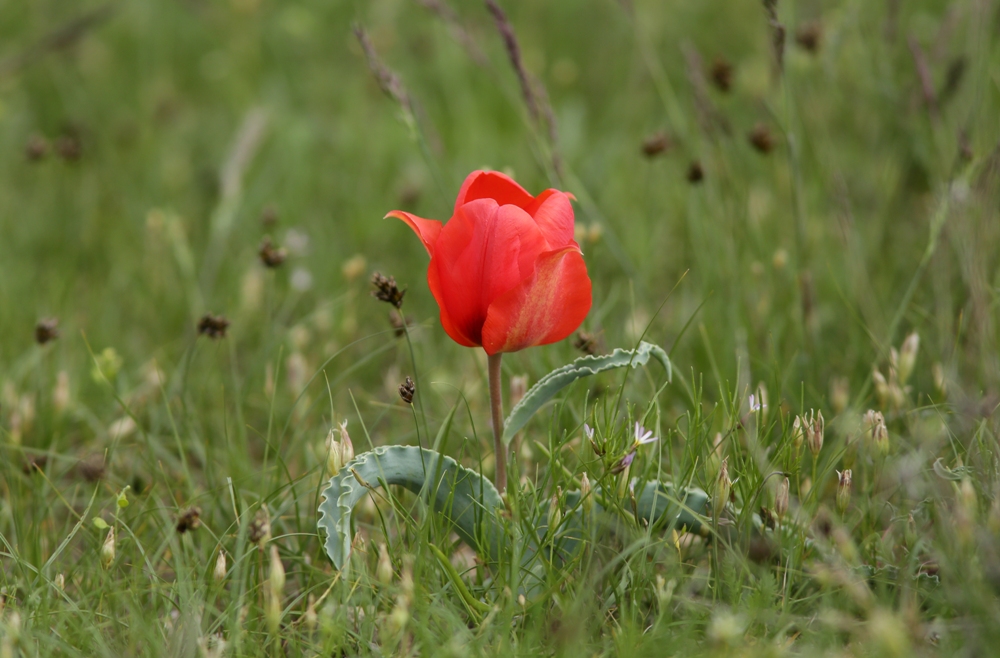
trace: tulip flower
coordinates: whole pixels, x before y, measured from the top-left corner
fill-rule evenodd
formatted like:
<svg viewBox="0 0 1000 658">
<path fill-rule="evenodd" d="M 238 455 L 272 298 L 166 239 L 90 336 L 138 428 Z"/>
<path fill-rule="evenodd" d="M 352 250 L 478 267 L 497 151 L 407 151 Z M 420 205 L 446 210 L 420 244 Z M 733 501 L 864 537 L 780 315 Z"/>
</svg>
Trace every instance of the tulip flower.
<svg viewBox="0 0 1000 658">
<path fill-rule="evenodd" d="M 446 223 L 397 210 L 386 215 L 401 219 L 417 234 L 431 258 L 428 268 L 428 285 L 440 309 L 440 319 L 445 332 L 460 345 L 483 348 L 488 355 L 496 455 L 498 489 L 504 490 L 506 465 L 501 443 L 500 360 L 503 353 L 563 340 L 576 330 L 587 316 L 592 302 L 590 281 L 579 245 L 574 240 L 574 215 L 569 194 L 551 188 L 534 197 L 509 177 L 497 172 L 474 171 L 466 179 L 459 192 L 451 219 Z"/>
</svg>

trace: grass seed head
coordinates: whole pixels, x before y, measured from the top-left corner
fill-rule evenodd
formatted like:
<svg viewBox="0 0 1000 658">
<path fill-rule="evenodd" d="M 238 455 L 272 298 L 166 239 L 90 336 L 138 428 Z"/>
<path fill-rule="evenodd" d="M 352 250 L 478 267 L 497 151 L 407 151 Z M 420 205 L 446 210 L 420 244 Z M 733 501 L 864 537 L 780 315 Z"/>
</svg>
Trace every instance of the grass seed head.
<svg viewBox="0 0 1000 658">
<path fill-rule="evenodd" d="M 271 527 L 269 514 L 266 509 L 262 507 L 256 514 L 248 529 L 247 537 L 249 541 L 261 548 L 271 540 Z"/>
<path fill-rule="evenodd" d="M 39 345 L 43 345 L 55 340 L 59 337 L 59 331 L 58 327 L 59 323 L 58 318 L 45 318 L 38 321 L 35 328 L 35 340 Z"/>
<path fill-rule="evenodd" d="M 203 316 L 199 321 L 197 325 L 197 330 L 198 334 L 208 336 L 211 340 L 226 338 L 228 328 L 230 324 L 229 320 L 220 315 L 213 315 L 209 313 Z"/>
<path fill-rule="evenodd" d="M 258 249 L 258 255 L 261 261 L 267 268 L 272 269 L 280 267 L 287 259 L 288 253 L 286 248 L 276 247 L 269 236 L 265 236 L 262 241 Z"/>
<path fill-rule="evenodd" d="M 404 382 L 398 387 L 399 395 L 403 402 L 409 405 L 413 402 L 415 391 L 415 385 L 411 377 L 407 376 Z"/>
<path fill-rule="evenodd" d="M 201 509 L 195 505 L 185 510 L 178 518 L 176 529 L 179 534 L 183 534 L 189 531 L 192 531 L 200 527 L 201 523 L 200 517 L 201 513 Z"/>
<path fill-rule="evenodd" d="M 397 310 L 401 308 L 406 290 L 400 290 L 393 276 L 387 277 L 376 271 L 372 276 L 371 282 L 375 289 L 371 293 L 376 299 L 390 304 L 396 308 Z"/>
</svg>

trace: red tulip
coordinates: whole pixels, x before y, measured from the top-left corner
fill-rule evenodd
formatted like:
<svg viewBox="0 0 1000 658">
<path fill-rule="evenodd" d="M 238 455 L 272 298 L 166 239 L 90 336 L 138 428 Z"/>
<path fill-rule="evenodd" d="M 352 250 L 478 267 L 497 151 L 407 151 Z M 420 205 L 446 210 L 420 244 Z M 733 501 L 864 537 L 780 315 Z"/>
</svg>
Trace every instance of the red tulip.
<svg viewBox="0 0 1000 658">
<path fill-rule="evenodd" d="M 445 224 L 396 210 L 387 214 L 407 222 L 421 240 L 431 257 L 428 269 L 428 285 L 439 306 L 442 326 L 451 338 L 465 346 L 482 346 L 490 356 L 563 340 L 578 328 L 588 313 L 592 302 L 590 281 L 579 245 L 574 241 L 574 216 L 569 194 L 550 188 L 534 198 L 511 178 L 498 172 L 475 171 L 466 178 L 456 201 L 452 218 Z"/>
</svg>

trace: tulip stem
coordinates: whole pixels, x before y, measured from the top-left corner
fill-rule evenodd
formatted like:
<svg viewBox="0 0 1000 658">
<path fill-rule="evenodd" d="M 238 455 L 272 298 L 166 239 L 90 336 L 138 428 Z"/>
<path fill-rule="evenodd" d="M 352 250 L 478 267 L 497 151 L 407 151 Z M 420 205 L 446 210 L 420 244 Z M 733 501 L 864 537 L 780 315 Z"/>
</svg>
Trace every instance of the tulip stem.
<svg viewBox="0 0 1000 658">
<path fill-rule="evenodd" d="M 502 439 L 503 425 L 501 363 L 502 352 L 488 356 L 489 385 L 495 453 L 495 483 L 497 490 L 501 493 L 505 492 L 507 477 L 507 453 Z"/>
</svg>

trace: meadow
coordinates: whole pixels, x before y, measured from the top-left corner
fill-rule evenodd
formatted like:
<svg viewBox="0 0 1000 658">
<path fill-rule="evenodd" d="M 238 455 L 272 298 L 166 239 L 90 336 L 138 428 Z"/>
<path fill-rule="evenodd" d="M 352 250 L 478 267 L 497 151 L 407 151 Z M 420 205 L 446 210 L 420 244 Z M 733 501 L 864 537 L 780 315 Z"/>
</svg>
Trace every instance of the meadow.
<svg viewBox="0 0 1000 658">
<path fill-rule="evenodd" d="M 464 1 L 452 0 L 169 0 L 0 2 L 0 658 L 20 656 L 987 656 L 1000 639 L 1000 4 L 991 0 L 688 2 L 637 0 Z M 448 338 L 427 283 L 427 253 L 392 209 L 447 221 L 463 178 L 478 168 L 505 172 L 534 194 L 552 187 L 574 195 L 575 231 L 593 286 L 593 309 L 570 339 L 507 354 L 503 361 L 504 408 L 549 372 L 582 357 L 655 344 L 670 361 L 608 370 L 563 387 L 518 432 L 499 524 L 510 539 L 495 556 L 462 540 L 422 494 L 373 482 L 354 510 L 348 568 L 336 569 L 316 523 L 343 422 L 356 456 L 380 446 L 432 446 L 490 480 L 496 471 L 485 353 Z M 690 523 L 642 521 L 640 487 L 658 480 L 704 496 Z M 398 308 L 373 296 L 376 271 L 406 290 Z M 591 516 L 572 555 L 555 550 L 583 510 Z M 617 472 L 639 423 L 659 440 L 639 446 L 625 473 Z M 601 491 L 599 515 L 574 492 Z"/>
</svg>

